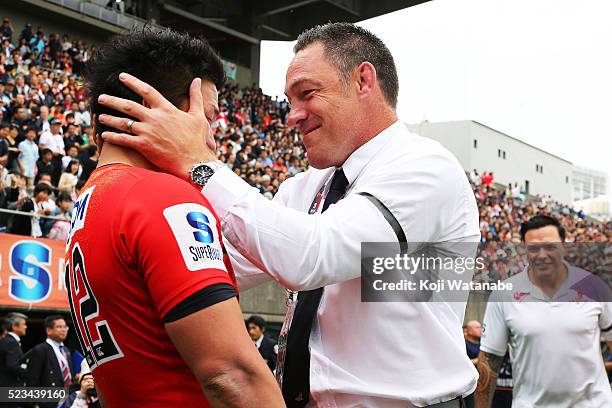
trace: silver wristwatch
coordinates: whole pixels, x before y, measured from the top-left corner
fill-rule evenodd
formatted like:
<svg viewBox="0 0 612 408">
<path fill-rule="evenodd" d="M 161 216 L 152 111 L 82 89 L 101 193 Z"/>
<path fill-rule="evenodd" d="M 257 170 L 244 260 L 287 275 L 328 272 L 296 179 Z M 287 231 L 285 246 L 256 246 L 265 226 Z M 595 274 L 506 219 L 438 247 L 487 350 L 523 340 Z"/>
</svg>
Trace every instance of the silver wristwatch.
<svg viewBox="0 0 612 408">
<path fill-rule="evenodd" d="M 219 160 L 208 162 L 200 162 L 195 164 L 191 169 L 190 173 L 190 177 L 193 183 L 199 186 L 203 187 L 214 174 L 214 173 L 220 169 L 224 166 L 223 162 Z"/>
</svg>

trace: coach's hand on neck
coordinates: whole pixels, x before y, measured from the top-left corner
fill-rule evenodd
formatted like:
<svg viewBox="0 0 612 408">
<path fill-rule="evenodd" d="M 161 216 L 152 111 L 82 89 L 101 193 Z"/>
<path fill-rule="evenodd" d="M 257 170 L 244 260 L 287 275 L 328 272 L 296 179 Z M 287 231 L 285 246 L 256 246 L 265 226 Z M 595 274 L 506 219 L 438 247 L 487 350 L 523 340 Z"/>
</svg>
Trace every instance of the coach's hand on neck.
<svg viewBox="0 0 612 408">
<path fill-rule="evenodd" d="M 188 106 L 177 108 L 151 86 L 135 77 L 123 72 L 119 77 L 120 81 L 143 98 L 143 104 L 109 95 L 100 95 L 98 102 L 107 107 L 123 113 L 134 120 L 130 123 L 130 118 L 101 114 L 98 121 L 108 126 L 115 128 L 117 132 L 106 131 L 101 134 L 104 141 L 136 150 L 160 169 L 183 179 L 188 179 L 190 170 L 194 163 L 216 160 L 215 143 L 210 126 L 218 112 L 216 100 L 217 88 L 210 82 L 196 78 L 192 81 L 189 92 L 190 97 Z M 209 103 L 208 99 L 214 99 L 214 103 Z M 206 107 L 203 94 L 207 97 Z"/>
</svg>

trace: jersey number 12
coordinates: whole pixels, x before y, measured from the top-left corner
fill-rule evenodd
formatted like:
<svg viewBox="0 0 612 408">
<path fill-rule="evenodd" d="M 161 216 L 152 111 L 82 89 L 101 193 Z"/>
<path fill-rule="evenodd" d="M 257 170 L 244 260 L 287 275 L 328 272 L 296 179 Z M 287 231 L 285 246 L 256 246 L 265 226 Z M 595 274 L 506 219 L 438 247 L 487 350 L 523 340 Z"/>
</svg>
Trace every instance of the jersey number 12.
<svg viewBox="0 0 612 408">
<path fill-rule="evenodd" d="M 66 262 L 66 272 L 65 276 L 72 318 L 77 328 L 76 332 L 87 361 L 91 369 L 112 360 L 123 357 L 123 353 L 119 347 L 106 320 L 99 315 L 98 303 L 87 278 L 84 256 L 78 243 L 74 243 L 70 261 Z M 90 330 L 91 326 L 95 330 Z"/>
</svg>

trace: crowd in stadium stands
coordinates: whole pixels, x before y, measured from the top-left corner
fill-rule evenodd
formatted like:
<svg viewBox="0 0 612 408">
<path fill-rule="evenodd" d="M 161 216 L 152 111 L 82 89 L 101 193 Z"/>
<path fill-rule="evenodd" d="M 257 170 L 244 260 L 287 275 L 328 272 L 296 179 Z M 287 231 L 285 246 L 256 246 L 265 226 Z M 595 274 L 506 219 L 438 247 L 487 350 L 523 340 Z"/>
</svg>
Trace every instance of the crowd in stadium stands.
<svg viewBox="0 0 612 408">
<path fill-rule="evenodd" d="M 13 29 L 10 21 L 5 19 L 2 26 L 2 51 L 0 55 L 0 208 L 24 211 L 57 218 L 37 218 L 0 213 L 0 230 L 19 234 L 64 239 L 68 233 L 71 204 L 97 164 L 97 149 L 93 142 L 92 121 L 83 84 L 79 77 L 92 51 L 83 41 L 70 39 L 67 35 L 47 34 L 42 27 L 34 28 L 29 22 L 19 34 Z M 221 112 L 213 125 L 220 155 L 235 171 L 269 198 L 275 194 L 280 183 L 289 177 L 305 169 L 306 163 L 297 132 L 285 128 L 284 123 L 288 108 L 286 102 L 273 100 L 256 87 L 244 88 L 229 83 L 220 93 Z"/>
<path fill-rule="evenodd" d="M 42 27 L 34 28 L 29 22 L 20 32 L 13 29 L 9 20 L 5 19 L 0 30 L 2 35 L 2 51 L 0 55 L 0 208 L 19 210 L 60 217 L 55 219 L 38 218 L 0 213 L 0 230 L 19 234 L 64 239 L 68 231 L 72 203 L 97 163 L 97 149 L 93 142 L 92 120 L 83 83 L 79 78 L 92 51 L 83 41 L 71 39 L 66 35 L 46 33 Z M 284 125 L 289 108 L 286 102 L 270 98 L 257 87 L 242 87 L 229 82 L 220 92 L 220 112 L 212 126 L 221 159 L 265 196 L 271 199 L 282 182 L 307 168 L 306 156 L 298 132 Z M 581 213 L 545 197 L 528 197 L 518 183 L 502 188 L 495 183 L 493 172 L 480 174 L 475 170 L 468 174 L 479 206 L 482 242 L 490 245 L 485 249 L 494 263 L 502 250 L 514 256 L 514 246 L 504 249 L 500 245 L 519 244 L 519 223 L 538 213 L 548 214 L 560 219 L 567 231 L 567 242 L 608 242 L 612 236 L 610 224 L 590 222 Z M 521 269 L 520 265 L 499 266 L 489 280 L 511 275 Z"/>
</svg>

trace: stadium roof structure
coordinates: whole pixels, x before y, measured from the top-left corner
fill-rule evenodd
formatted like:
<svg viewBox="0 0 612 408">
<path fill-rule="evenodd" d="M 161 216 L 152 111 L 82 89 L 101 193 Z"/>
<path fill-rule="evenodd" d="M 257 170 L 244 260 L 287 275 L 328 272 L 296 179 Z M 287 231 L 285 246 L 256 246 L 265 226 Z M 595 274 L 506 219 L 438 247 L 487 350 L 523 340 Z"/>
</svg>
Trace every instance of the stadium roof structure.
<svg viewBox="0 0 612 408">
<path fill-rule="evenodd" d="M 36 21 L 49 29 L 64 27 L 78 36 L 85 37 L 89 43 L 102 41 L 110 35 L 120 33 L 130 28 L 145 25 L 170 27 L 179 31 L 185 31 L 198 36 L 204 36 L 225 60 L 247 69 L 247 75 L 241 79 L 257 82 L 259 78 L 260 40 L 293 41 L 304 29 L 329 22 L 357 22 L 424 3 L 429 0 L 140 0 L 139 17 L 106 6 L 109 0 L 12 0 L 0 2 L 0 11 L 16 21 Z"/>
<path fill-rule="evenodd" d="M 296 39 L 301 32 L 308 28 L 329 22 L 357 22 L 427 2 L 427 0 L 337 0 L 262 0 L 258 1 L 248 0 L 165 0 L 160 5 L 158 23 L 165 26 L 188 31 L 194 34 L 203 34 L 224 58 L 250 68 L 253 71 L 258 71 L 259 63 L 259 41 L 264 40 L 290 41 Z M 259 77 L 256 72 L 254 78 Z"/>
</svg>

